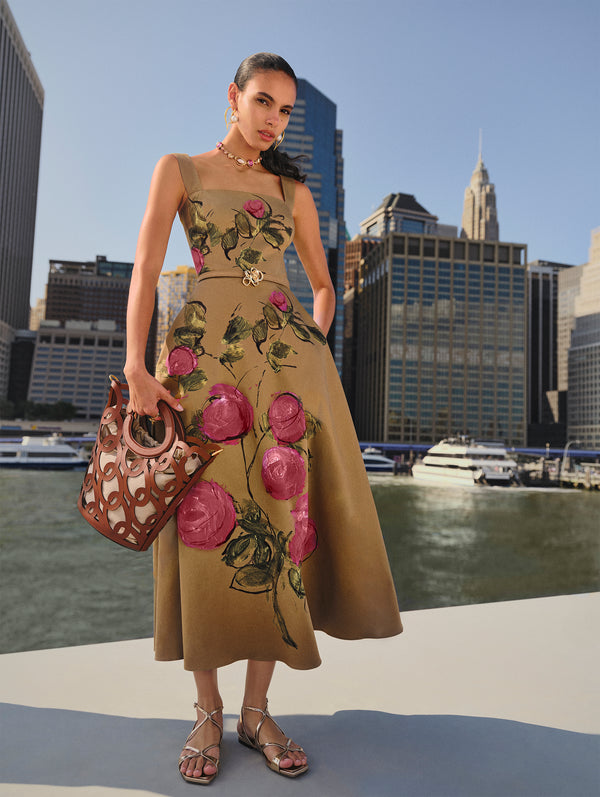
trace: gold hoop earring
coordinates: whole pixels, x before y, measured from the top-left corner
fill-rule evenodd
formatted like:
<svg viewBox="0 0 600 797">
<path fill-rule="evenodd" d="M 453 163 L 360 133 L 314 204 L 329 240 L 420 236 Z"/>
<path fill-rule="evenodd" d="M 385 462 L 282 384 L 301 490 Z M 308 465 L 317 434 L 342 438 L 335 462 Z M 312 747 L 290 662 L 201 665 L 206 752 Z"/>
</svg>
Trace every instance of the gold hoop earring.
<svg viewBox="0 0 600 797">
<path fill-rule="evenodd" d="M 277 149 L 284 139 L 285 135 L 285 131 L 284 130 L 276 140 L 276 142 L 273 148 L 274 150 Z"/>
<path fill-rule="evenodd" d="M 226 129 L 229 129 L 230 125 L 238 121 L 238 118 L 236 114 L 229 105 L 226 109 L 224 116 L 225 120 Z M 231 117 L 229 120 L 228 113 L 231 112 Z"/>
</svg>

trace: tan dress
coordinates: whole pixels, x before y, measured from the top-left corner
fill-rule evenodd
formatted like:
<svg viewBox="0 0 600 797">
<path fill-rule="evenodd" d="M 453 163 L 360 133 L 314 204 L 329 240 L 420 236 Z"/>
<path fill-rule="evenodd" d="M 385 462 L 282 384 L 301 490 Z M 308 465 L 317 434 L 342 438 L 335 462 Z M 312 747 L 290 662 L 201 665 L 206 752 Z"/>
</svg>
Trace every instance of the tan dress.
<svg viewBox="0 0 600 797">
<path fill-rule="evenodd" d="M 157 376 L 172 392 L 181 394 L 187 433 L 220 443 L 222 449 L 154 543 L 155 608 L 155 653 L 158 660 L 183 659 L 186 670 L 211 669 L 242 659 L 280 660 L 295 668 L 308 669 L 320 664 L 313 628 L 346 639 L 393 636 L 403 630 L 378 519 L 346 400 L 325 338 L 289 288 L 282 254 L 293 238 L 294 180 L 280 178 L 285 199 L 231 190 L 203 189 L 196 169 L 188 155 L 176 155 L 188 196 L 180 215 L 199 277 L 190 300 L 183 306 L 167 336 L 157 367 Z"/>
</svg>

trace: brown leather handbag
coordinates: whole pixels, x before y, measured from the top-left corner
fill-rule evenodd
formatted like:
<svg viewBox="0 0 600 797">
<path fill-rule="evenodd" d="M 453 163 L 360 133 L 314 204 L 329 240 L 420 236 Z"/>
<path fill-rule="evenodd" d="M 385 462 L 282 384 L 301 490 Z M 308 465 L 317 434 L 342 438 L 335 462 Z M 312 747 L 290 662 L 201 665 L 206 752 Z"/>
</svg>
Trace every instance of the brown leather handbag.
<svg viewBox="0 0 600 797">
<path fill-rule="evenodd" d="M 104 536 L 121 545 L 134 550 L 143 551 L 147 550 L 190 489 L 199 478 L 214 456 L 222 450 L 218 445 L 186 436 L 180 416 L 164 401 L 157 402 L 161 419 L 147 429 L 144 418 L 127 413 L 127 401 L 123 395 L 129 387 L 112 376 L 108 401 L 101 419 L 96 441 L 83 482 L 77 505 L 85 520 Z"/>
</svg>

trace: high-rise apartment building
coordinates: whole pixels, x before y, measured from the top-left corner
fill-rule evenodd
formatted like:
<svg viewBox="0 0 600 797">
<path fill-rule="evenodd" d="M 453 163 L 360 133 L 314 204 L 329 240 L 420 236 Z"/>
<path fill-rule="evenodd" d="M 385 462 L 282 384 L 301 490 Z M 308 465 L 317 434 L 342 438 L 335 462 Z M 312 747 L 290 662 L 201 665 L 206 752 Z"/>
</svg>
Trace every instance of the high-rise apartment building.
<svg viewBox="0 0 600 797">
<path fill-rule="evenodd" d="M 574 321 L 568 353 L 567 433 L 570 440 L 578 440 L 581 447 L 600 449 L 600 227 L 593 231 L 588 264 L 578 267 L 581 271 L 578 294 L 574 302 Z"/>
<path fill-rule="evenodd" d="M 74 320 L 93 322 L 101 320 L 115 320 L 117 332 L 125 332 L 128 295 L 133 263 L 110 261 L 104 256 L 97 256 L 95 261 L 65 261 L 51 260 L 47 286 L 46 305 L 46 320 L 54 320 L 63 323 Z M 157 314 L 155 309 L 150 329 L 146 351 L 146 366 L 153 373 L 155 361 Z"/>
<path fill-rule="evenodd" d="M 160 353 L 160 349 L 175 318 L 185 302 L 189 299 L 190 294 L 197 282 L 198 276 L 194 268 L 187 266 L 178 266 L 174 271 L 161 272 L 158 283 L 158 308 L 157 343 L 156 358 Z"/>
<path fill-rule="evenodd" d="M 44 91 L 29 54 L 6 1 L 0 0 L 0 398 L 4 398 L 7 392 L 10 360 L 10 349 L 15 328 L 27 328 L 29 320 L 29 306 L 39 167 Z"/>
<path fill-rule="evenodd" d="M 358 235 L 346 243 L 345 252 L 343 314 L 344 312 L 344 333 L 342 357 L 342 383 L 349 405 L 353 406 L 355 389 L 354 376 L 356 369 L 356 341 L 353 333 L 355 328 L 354 317 L 358 283 L 366 255 L 379 244 L 381 239 L 376 236 Z"/>
<path fill-rule="evenodd" d="M 526 245 L 493 241 L 472 241 L 443 235 L 389 232 L 364 259 L 354 306 L 354 337 L 356 348 L 356 368 L 353 413 L 359 437 L 364 440 L 430 443 L 450 434 L 462 433 L 485 439 L 500 439 L 513 446 L 526 444 Z"/>
<path fill-rule="evenodd" d="M 117 323 L 113 320 L 93 321 L 68 321 L 64 324 L 58 321 L 42 321 L 37 336 L 29 384 L 28 399 L 33 402 L 53 404 L 59 401 L 65 401 L 74 404 L 77 409 L 77 417 L 88 419 L 100 417 L 105 407 L 109 382 L 108 378 L 111 373 L 118 376 L 122 371 L 125 359 L 125 331 L 117 331 Z"/>
<path fill-rule="evenodd" d="M 566 424 L 564 392 L 559 392 L 558 383 L 558 289 L 559 275 L 563 270 L 573 268 L 568 264 L 537 260 L 527 265 L 528 296 L 528 444 L 533 447 L 546 445 L 561 446 L 565 445 Z"/>
<path fill-rule="evenodd" d="M 464 237 L 477 240 L 499 241 L 499 226 L 497 217 L 495 187 L 490 183 L 488 172 L 483 162 L 480 150 L 478 160 L 469 185 L 465 190 L 464 205 L 462 221 L 462 232 Z"/>
<path fill-rule="evenodd" d="M 304 155 L 305 159 L 299 163 L 300 169 L 307 174 L 306 183 L 312 192 L 318 212 L 321 237 L 328 261 L 330 275 L 336 292 L 337 305 L 335 318 L 328 338 L 337 366 L 341 371 L 343 331 L 344 246 L 345 242 L 342 137 L 342 131 L 336 128 L 336 105 L 305 79 L 299 79 L 296 103 L 289 122 L 282 147 L 290 156 Z M 312 314 L 313 294 L 293 244 L 285 253 L 285 262 L 291 288 L 308 312 Z"/>
<path fill-rule="evenodd" d="M 355 285 L 355 281 L 359 272 L 361 262 L 371 249 L 378 244 L 380 240 L 378 236 L 358 235 L 346 242 L 345 249 L 344 288 L 346 291 Z"/>
<path fill-rule="evenodd" d="M 557 345 L 557 372 L 558 390 L 565 393 L 568 389 L 568 356 L 572 333 L 575 323 L 575 303 L 580 291 L 580 284 L 583 271 L 583 267 L 579 266 L 564 270 L 558 274 L 558 306 L 557 329 L 558 338 Z"/>
</svg>

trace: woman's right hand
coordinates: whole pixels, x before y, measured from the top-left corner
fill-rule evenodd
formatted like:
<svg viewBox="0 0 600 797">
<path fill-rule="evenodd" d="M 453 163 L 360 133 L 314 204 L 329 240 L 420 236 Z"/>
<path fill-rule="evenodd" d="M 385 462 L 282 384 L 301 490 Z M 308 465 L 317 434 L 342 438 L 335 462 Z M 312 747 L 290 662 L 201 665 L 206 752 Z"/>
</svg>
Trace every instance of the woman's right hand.
<svg viewBox="0 0 600 797">
<path fill-rule="evenodd" d="M 183 407 L 177 399 L 156 379 L 146 369 L 134 372 L 125 369 L 124 371 L 129 389 L 129 400 L 127 411 L 156 418 L 159 414 L 157 403 L 162 399 L 176 411 L 182 411 Z"/>
</svg>

